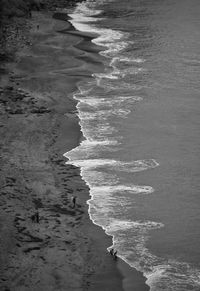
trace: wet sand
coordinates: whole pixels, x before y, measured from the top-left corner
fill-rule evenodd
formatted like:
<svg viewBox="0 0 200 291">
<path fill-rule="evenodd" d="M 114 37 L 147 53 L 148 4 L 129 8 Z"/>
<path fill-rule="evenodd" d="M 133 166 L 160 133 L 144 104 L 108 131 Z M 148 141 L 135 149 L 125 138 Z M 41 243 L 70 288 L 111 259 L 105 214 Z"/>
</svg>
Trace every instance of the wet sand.
<svg viewBox="0 0 200 291">
<path fill-rule="evenodd" d="M 80 176 L 78 168 L 65 164 L 66 160 L 62 154 L 77 146 L 81 138 L 81 134 L 76 109 L 76 103 L 72 94 L 77 88 L 77 82 L 91 79 L 91 73 L 104 69 L 101 63 L 101 57 L 97 53 L 98 49 L 91 44 L 91 37 L 76 32 L 63 15 L 57 13 L 53 19 L 51 13 L 36 12 L 32 15 L 30 37 L 32 45 L 17 52 L 17 63 L 7 63 L 1 75 L 0 86 L 0 101 L 1 167 L 0 190 L 0 270 L 1 274 L 0 283 L 0 290 L 13 290 L 17 291 L 44 290 L 52 291 L 61 290 L 132 290 L 139 291 L 148 290 L 143 276 L 120 260 L 115 261 L 105 249 L 112 244 L 111 238 L 105 235 L 104 231 L 92 223 L 89 217 L 86 202 L 89 198 L 89 190 Z M 70 199 L 76 194 L 77 204 L 74 209 Z M 36 212 L 39 212 L 39 223 L 32 221 Z"/>
</svg>

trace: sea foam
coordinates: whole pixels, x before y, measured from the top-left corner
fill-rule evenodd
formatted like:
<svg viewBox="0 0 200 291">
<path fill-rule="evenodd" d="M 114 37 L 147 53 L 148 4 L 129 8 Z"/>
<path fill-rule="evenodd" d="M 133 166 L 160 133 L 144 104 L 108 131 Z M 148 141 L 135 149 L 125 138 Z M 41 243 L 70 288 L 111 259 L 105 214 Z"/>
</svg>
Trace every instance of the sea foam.
<svg viewBox="0 0 200 291">
<path fill-rule="evenodd" d="M 149 194 L 153 192 L 154 190 L 151 186 L 147 186 L 131 185 L 130 186 L 126 185 L 113 185 L 109 186 L 104 186 L 92 187 L 91 192 L 91 194 L 96 196 L 97 195 L 102 195 L 102 193 L 108 193 L 125 192 L 129 192 L 135 194 L 141 194 L 141 193 L 145 194 Z"/>
<path fill-rule="evenodd" d="M 117 161 L 113 159 L 89 159 L 79 160 L 73 159 L 73 161 L 71 160 L 65 163 L 68 164 L 72 163 L 78 167 L 91 168 L 89 169 L 105 167 L 112 170 L 115 169 L 115 171 L 136 172 L 144 171 L 145 170 L 152 168 L 156 168 L 160 164 L 153 159 L 147 160 L 139 160 L 130 162 L 118 161 Z M 70 152 L 68 152 L 67 154 L 66 152 L 66 157 L 70 157 Z M 84 141 L 81 143 L 88 143 L 88 141 Z M 105 145 L 105 142 L 98 142 L 100 143 Z M 96 142 L 95 145 L 97 144 Z"/>
<path fill-rule="evenodd" d="M 115 150 L 119 145 L 119 140 L 116 133 L 114 138 L 105 137 L 106 133 L 109 135 L 109 129 L 117 133 L 116 129 L 111 126 L 108 121 L 110 116 L 121 117 L 117 104 L 120 104 L 123 110 L 130 109 L 123 106 L 123 102 L 127 103 L 131 102 L 130 92 L 133 93 L 133 102 L 138 101 L 142 101 L 142 97 L 138 96 L 138 99 L 134 97 L 141 94 L 134 92 L 143 89 L 143 87 L 133 82 L 129 83 L 122 79 L 127 75 L 134 75 L 142 73 L 145 71 L 143 64 L 146 60 L 142 58 L 127 57 L 126 50 L 135 43 L 130 41 L 128 33 L 100 27 L 96 27 L 94 23 L 102 19 L 96 15 L 101 15 L 101 10 L 96 9 L 96 2 L 91 0 L 80 4 L 72 15 L 72 22 L 75 27 L 82 31 L 93 32 L 97 37 L 92 42 L 102 46 L 106 49 L 100 54 L 106 57 L 110 67 L 106 72 L 93 74 L 94 80 L 86 83 L 80 83 L 79 90 L 73 97 L 79 101 L 78 109 L 82 131 L 86 140 L 82 141 L 79 147 L 66 154 L 69 163 L 81 167 L 81 174 L 87 184 L 90 188 L 91 199 L 87 202 L 89 205 L 89 214 L 92 221 L 101 226 L 105 230 L 107 234 L 113 236 L 113 245 L 118 251 L 118 255 L 131 266 L 136 268 L 144 273 L 147 278 L 147 284 L 151 287 L 151 291 L 183 291 L 186 287 L 191 290 L 199 291 L 200 279 L 200 275 L 199 271 L 184 263 L 156 256 L 149 251 L 147 247 L 147 242 L 149 237 L 150 231 L 165 227 L 163 223 L 144 219 L 138 220 L 126 220 L 123 215 L 130 206 L 133 216 L 137 217 L 137 210 L 134 206 L 134 199 L 140 195 L 150 194 L 155 190 L 150 186 L 144 186 L 131 184 L 121 185 L 117 172 L 124 172 L 133 173 L 156 168 L 160 165 L 155 159 L 143 159 L 135 161 L 117 161 L 113 159 L 102 159 L 102 151 Z M 111 2 L 108 0 L 99 0 L 98 3 Z M 100 108 L 101 113 L 92 112 L 96 108 L 97 112 Z M 95 123 L 91 125 L 96 119 L 99 125 Z M 122 16 L 128 16 L 132 14 L 130 13 Z M 123 93 L 128 92 L 127 96 Z M 86 107 L 91 105 L 93 108 Z M 111 111 L 110 106 L 114 107 Z M 84 101 L 87 105 L 84 107 Z M 106 110 L 103 106 L 107 106 Z M 121 100 L 119 97 L 120 92 Z"/>
</svg>

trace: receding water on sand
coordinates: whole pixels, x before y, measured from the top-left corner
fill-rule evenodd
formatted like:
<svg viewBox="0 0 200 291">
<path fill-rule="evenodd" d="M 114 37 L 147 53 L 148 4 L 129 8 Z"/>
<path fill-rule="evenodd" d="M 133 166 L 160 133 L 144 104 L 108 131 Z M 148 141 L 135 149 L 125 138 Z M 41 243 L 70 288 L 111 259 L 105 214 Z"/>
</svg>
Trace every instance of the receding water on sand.
<svg viewBox="0 0 200 291">
<path fill-rule="evenodd" d="M 198 222 L 200 218 L 198 188 L 199 166 L 196 158 L 199 154 L 198 137 L 199 92 L 200 88 L 196 75 L 200 71 L 198 53 L 197 29 L 200 25 L 197 12 L 200 8 L 198 1 L 194 0 L 192 7 L 187 0 L 162 4 L 152 1 L 137 2 L 128 0 L 123 2 L 116 1 L 88 1 L 79 5 L 71 16 L 71 22 L 77 30 L 93 34 L 92 42 L 103 49 L 98 53 L 103 57 L 104 70 L 92 72 L 92 79 L 80 82 L 78 91 L 73 95 L 78 102 L 77 108 L 84 139 L 77 148 L 65 154 L 71 163 L 81 168 L 81 175 L 90 188 L 89 212 L 92 220 L 105 229 L 106 233 L 113 236 L 113 243 L 120 257 L 133 267 L 143 272 L 151 289 L 156 291 L 163 290 L 183 291 L 200 289 L 200 273 L 198 245 L 200 241 Z M 177 16 L 180 20 L 180 24 L 175 26 Z"/>
</svg>

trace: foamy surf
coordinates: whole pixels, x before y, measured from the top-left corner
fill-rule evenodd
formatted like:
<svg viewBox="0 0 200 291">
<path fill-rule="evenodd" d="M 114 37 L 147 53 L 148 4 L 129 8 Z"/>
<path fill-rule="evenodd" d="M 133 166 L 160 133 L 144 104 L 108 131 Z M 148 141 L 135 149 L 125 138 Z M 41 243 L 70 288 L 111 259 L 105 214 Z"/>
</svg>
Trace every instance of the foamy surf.
<svg viewBox="0 0 200 291">
<path fill-rule="evenodd" d="M 134 194 L 141 194 L 141 193 L 145 194 L 149 194 L 153 192 L 154 190 L 151 186 L 147 186 L 131 185 L 130 186 L 126 185 L 112 185 L 110 186 L 104 186 L 92 187 L 91 192 L 89 192 L 93 195 L 102 195 L 102 193 L 106 193 L 106 195 L 110 193 L 122 192 L 128 192 Z"/>
<path fill-rule="evenodd" d="M 125 63 L 140 64 L 145 62 L 145 59 L 141 58 L 126 57 L 122 56 L 116 56 L 118 57 L 114 57 L 112 60 L 111 65 L 116 65 L 118 63 Z"/>
<path fill-rule="evenodd" d="M 147 243 L 152 231 L 165 227 L 163 223 L 146 219 L 137 220 L 137 211 L 135 204 L 135 199 L 147 199 L 160 194 L 154 191 L 153 186 L 138 185 L 134 184 L 134 176 L 143 171 L 152 171 L 160 165 L 156 160 L 136 156 L 141 160 L 122 161 L 112 158 L 119 150 L 123 135 L 120 136 L 119 129 L 116 125 L 123 123 L 122 118 L 126 121 L 129 116 L 135 109 L 136 101 L 144 101 L 140 93 L 144 88 L 144 84 L 135 81 L 145 74 L 146 59 L 139 55 L 135 56 L 131 48 L 136 48 L 143 39 L 136 41 L 131 40 L 128 33 L 108 28 L 101 27 L 101 16 L 102 10 L 97 8 L 99 3 L 105 3 L 109 1 L 89 1 L 81 4 L 72 15 L 72 23 L 77 30 L 93 33 L 97 37 L 92 42 L 105 48 L 100 54 L 106 57 L 105 62 L 106 70 L 100 73 L 94 72 L 92 81 L 79 84 L 79 89 L 73 97 L 79 102 L 77 107 L 81 127 L 85 140 L 81 142 L 79 147 L 66 154 L 69 163 L 81 168 L 81 175 L 89 187 L 91 198 L 88 202 L 90 219 L 96 224 L 100 225 L 107 233 L 113 237 L 113 245 L 118 251 L 118 255 L 131 266 L 143 272 L 147 278 L 147 283 L 153 291 L 185 291 L 183 287 L 188 285 L 188 289 L 199 291 L 199 271 L 186 264 L 156 256 L 149 251 Z M 120 184 L 120 179 L 123 174 L 132 175 L 133 183 Z M 135 219 L 130 220 L 126 219 L 130 209 Z M 146 36 L 144 43 L 149 40 Z M 133 15 L 124 13 L 123 15 Z"/>
<path fill-rule="evenodd" d="M 106 230 L 108 234 L 116 232 L 120 230 L 133 229 L 137 229 L 141 230 L 141 228 L 145 231 L 152 229 L 155 229 L 160 228 L 165 226 L 161 223 L 150 221 L 139 221 L 123 220 L 119 220 L 115 219 L 117 220 L 112 220 L 106 228 L 108 230 Z"/>
<path fill-rule="evenodd" d="M 151 287 L 150 291 L 181 291 L 186 290 L 185 287 L 188 290 L 199 291 L 200 277 L 200 275 L 199 270 L 195 269 L 191 269 L 191 267 L 187 264 L 174 261 L 170 261 L 169 263 L 158 265 L 152 268 L 152 272 L 146 272 L 145 275 L 147 278 L 147 284 Z"/>
<path fill-rule="evenodd" d="M 143 98 L 139 96 L 116 96 L 116 98 L 115 99 L 109 98 L 99 98 L 90 95 L 84 98 L 83 96 L 81 99 L 75 98 L 79 100 L 79 104 L 76 106 L 78 107 L 82 106 L 82 102 L 83 104 L 87 104 L 96 108 L 98 106 L 107 106 L 122 105 L 121 103 L 125 102 L 126 104 L 128 103 L 129 105 L 136 102 L 144 100 L 143 99 Z"/>
<path fill-rule="evenodd" d="M 152 168 L 156 168 L 160 164 L 153 159 L 149 160 L 140 160 L 129 162 L 117 161 L 113 159 L 90 159 L 78 160 L 74 159 L 69 161 L 65 163 L 68 164 L 72 164 L 78 167 L 81 167 L 85 169 L 94 169 L 92 168 L 98 169 L 104 167 L 106 167 L 106 169 L 111 169 L 111 170 L 115 169 L 115 171 L 119 171 L 132 172 L 138 172 L 146 170 Z M 69 158 L 70 158 L 70 152 L 64 155 Z M 83 141 L 83 143 L 85 142 L 87 141 Z"/>
<path fill-rule="evenodd" d="M 186 290 L 186 285 L 189 290 L 199 291 L 200 275 L 199 270 L 190 267 L 189 264 L 170 259 L 168 260 L 154 255 L 150 253 L 146 246 L 149 231 L 165 227 L 162 223 L 151 221 L 128 221 L 114 220 L 113 218 L 105 228 L 107 234 L 113 236 L 113 246 L 119 250 L 119 256 L 131 266 L 143 272 L 147 279 L 146 283 L 150 286 L 150 291 L 181 291 Z M 127 229 L 135 240 L 129 242 L 126 235 Z"/>
</svg>

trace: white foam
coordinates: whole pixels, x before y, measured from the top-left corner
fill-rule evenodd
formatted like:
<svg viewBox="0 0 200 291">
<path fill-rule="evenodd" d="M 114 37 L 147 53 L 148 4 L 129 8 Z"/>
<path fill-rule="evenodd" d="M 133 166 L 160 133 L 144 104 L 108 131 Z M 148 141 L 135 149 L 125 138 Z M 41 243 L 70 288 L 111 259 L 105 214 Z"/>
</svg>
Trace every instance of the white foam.
<svg viewBox="0 0 200 291">
<path fill-rule="evenodd" d="M 146 283 L 150 286 L 152 291 L 178 291 L 189 290 L 200 291 L 200 273 L 198 269 L 193 268 L 188 264 L 183 262 L 171 261 L 169 259 L 168 263 L 154 265 L 151 272 L 146 272 L 145 275 L 147 279 Z"/>
<path fill-rule="evenodd" d="M 122 81 L 118 82 L 114 82 L 111 80 L 103 78 L 104 79 L 100 78 L 101 79 L 97 79 L 97 85 L 105 90 L 107 89 L 108 92 L 112 90 L 132 90 L 136 91 L 140 90 L 144 88 L 144 86 L 138 85 L 133 83 L 129 83 Z"/>
<path fill-rule="evenodd" d="M 77 92 L 73 94 L 74 99 L 79 100 L 82 98 L 80 97 L 84 97 L 86 96 L 91 92 L 92 88 L 93 85 L 97 83 L 96 82 L 92 83 L 94 82 L 87 82 L 87 83 L 81 86 L 80 84 L 78 87 L 79 91 L 77 91 Z"/>
<path fill-rule="evenodd" d="M 138 172 L 146 170 L 151 168 L 155 168 L 160 165 L 159 164 L 155 159 L 151 159 L 147 160 L 139 160 L 130 162 L 126 162 L 119 165 L 117 169 L 118 171 L 133 172 Z"/>
<path fill-rule="evenodd" d="M 97 73 L 92 75 L 96 77 L 97 78 L 104 78 L 116 80 L 120 78 L 124 78 L 125 77 L 129 74 L 135 75 L 145 71 L 147 70 L 143 68 L 131 67 L 129 67 L 125 69 L 120 69 L 119 71 L 116 67 L 112 67 L 114 68 L 112 72 L 108 73 Z"/>
<path fill-rule="evenodd" d="M 115 160 L 105 159 L 83 159 L 85 160 L 81 160 L 69 161 L 65 163 L 67 164 L 71 164 L 72 162 L 77 163 L 75 164 L 79 167 L 90 168 L 90 169 L 95 168 L 102 166 L 109 166 L 114 164 L 115 166 L 116 162 Z"/>
<path fill-rule="evenodd" d="M 102 10 L 98 9 L 90 8 L 86 5 L 82 4 L 84 3 L 79 3 L 76 8 L 73 14 L 69 14 L 69 16 L 73 18 L 75 21 L 77 20 L 81 22 L 90 22 L 94 20 L 95 21 L 103 19 L 101 18 L 96 18 L 92 16 L 96 16 L 102 13 Z"/>
<path fill-rule="evenodd" d="M 119 142 L 110 140 L 91 140 L 82 141 L 80 148 L 65 154 L 72 160 L 68 163 L 73 163 L 81 167 L 81 174 L 91 189 L 91 200 L 88 201 L 89 207 L 89 214 L 94 223 L 100 225 L 105 229 L 107 234 L 114 236 L 113 243 L 118 251 L 118 255 L 131 265 L 141 271 L 145 272 L 147 279 L 147 284 L 151 286 L 151 291 L 185 291 L 185 286 L 191 285 L 191 290 L 196 291 L 200 291 L 200 275 L 198 271 L 193 269 L 188 265 L 183 268 L 184 263 L 177 263 L 151 254 L 146 247 L 146 243 L 150 231 L 165 226 L 161 223 L 152 221 L 140 221 L 120 220 L 113 217 L 117 213 L 117 208 L 114 203 L 122 207 L 126 204 L 129 196 L 134 199 L 134 195 L 126 195 L 126 194 L 147 194 L 152 193 L 153 188 L 149 186 L 127 185 L 121 185 L 114 175 L 107 175 L 106 179 L 104 174 L 96 171 L 96 167 L 105 167 L 121 171 L 135 172 L 157 167 L 159 164 L 154 160 L 143 160 L 127 162 L 103 159 L 90 159 L 90 150 L 96 153 L 99 146 L 101 149 L 104 147 L 112 148 Z M 110 102 L 102 99 L 98 101 L 94 99 L 90 99 L 89 93 L 91 93 L 92 87 L 97 82 L 99 86 L 104 88 L 104 93 L 116 89 L 128 88 L 132 90 L 138 90 L 143 87 L 121 82 L 114 81 L 120 77 L 119 69 L 114 66 L 118 63 L 132 64 L 136 66 L 146 61 L 141 58 L 130 58 L 118 56 L 120 53 L 131 44 L 126 39 L 128 35 L 122 32 L 108 29 L 102 29 L 86 23 L 98 20 L 91 16 L 102 12 L 94 10 L 95 4 L 92 0 L 86 2 L 90 3 L 92 10 L 84 2 L 78 5 L 79 9 L 76 14 L 72 15 L 73 18 L 72 22 L 74 26 L 82 31 L 93 32 L 100 36 L 92 42 L 105 46 L 106 51 L 100 53 L 107 57 L 114 57 L 110 65 L 114 67 L 114 71 L 108 74 L 105 73 L 93 75 L 97 80 L 79 87 L 81 93 L 77 93 L 75 97 L 78 101 L 85 102 L 92 106 L 101 105 Z M 126 74 L 136 74 L 144 70 L 138 67 L 137 70 L 133 67 L 122 69 L 122 77 Z M 102 110 L 101 114 L 93 114 L 91 119 L 99 118 L 99 122 L 103 116 L 110 116 L 111 111 Z M 82 128 L 84 136 L 88 137 L 91 134 L 84 128 L 88 125 L 87 121 L 89 112 L 85 112 L 85 121 L 80 122 L 86 122 Z M 103 123 L 98 130 L 104 132 Z M 98 0 L 103 3 L 110 0 Z M 123 192 L 124 195 L 114 195 Z M 102 186 L 97 186 L 100 181 Z M 132 241 L 129 244 L 130 236 Z M 112 101 L 113 106 L 116 101 Z M 140 96 L 138 101 L 142 100 Z M 126 233 L 129 229 L 129 234 Z"/>
<path fill-rule="evenodd" d="M 120 62 L 131 63 L 144 63 L 145 61 L 145 59 L 141 58 L 126 57 L 122 56 L 116 56 L 118 57 L 114 57 L 111 62 L 111 65 L 114 65 L 119 62 L 120 64 Z"/>
<path fill-rule="evenodd" d="M 129 42 L 122 40 L 126 38 L 127 38 L 129 34 L 124 32 L 107 28 L 103 28 L 97 27 L 92 24 L 88 24 L 88 23 L 100 20 L 100 18 L 89 17 L 100 13 L 102 12 L 100 10 L 88 9 L 87 4 L 85 5 L 79 5 L 73 14 L 70 14 L 71 19 L 70 21 L 77 30 L 85 32 L 93 33 L 97 35 L 97 37 L 91 41 L 98 45 L 107 47 L 108 49 L 104 51 L 103 51 L 99 53 L 105 56 L 111 56 L 121 51 L 125 48 L 130 44 Z"/>
<path fill-rule="evenodd" d="M 104 140 L 90 140 L 86 139 L 88 140 L 84 140 L 81 142 L 81 146 L 92 146 L 101 145 L 105 146 L 108 145 L 112 145 L 112 146 L 117 144 L 119 143 L 115 140 L 110 139 Z"/>
<path fill-rule="evenodd" d="M 101 140 L 107 136 L 109 135 L 110 137 L 114 132 L 115 134 L 118 130 L 117 128 L 113 127 L 107 122 L 101 122 L 96 125 L 96 131 L 94 131 L 94 127 L 92 126 L 91 125 L 91 130 L 89 127 L 90 135 L 92 130 L 92 135 L 94 139 L 101 139 Z M 89 135 L 88 133 L 87 136 Z"/>
<path fill-rule="evenodd" d="M 144 62 L 144 60 L 139 58 L 138 59 L 132 58 L 127 58 L 118 56 L 113 58 L 110 64 L 113 68 L 113 72 L 114 76 L 118 76 L 118 78 L 123 78 L 127 76 L 128 75 L 135 75 L 140 73 L 146 71 L 146 69 L 142 67 L 138 67 L 138 63 L 139 64 Z M 124 65 L 122 67 L 122 64 L 126 64 Z"/>
<path fill-rule="evenodd" d="M 156 222 L 152 221 L 137 221 L 125 220 L 121 220 L 113 219 L 110 223 L 106 228 L 106 230 L 108 233 L 112 232 L 112 233 L 120 231 L 123 231 L 127 229 L 144 229 L 146 230 L 157 229 L 165 226 L 161 223 Z"/>
<path fill-rule="evenodd" d="M 152 168 L 156 168 L 160 164 L 153 159 L 147 160 L 140 160 L 129 162 L 117 161 L 113 159 L 90 159 L 78 160 L 76 159 L 66 162 L 66 164 L 74 163 L 75 165 L 79 167 L 90 168 L 90 169 L 95 168 L 105 167 L 105 165 L 107 169 L 116 170 L 114 171 L 134 172 L 138 172 L 146 170 Z M 103 141 L 97 142 L 95 141 L 94 145 L 99 144 L 107 145 L 108 144 Z M 87 140 L 83 140 L 82 144 L 88 144 Z M 69 156 L 69 152 L 65 154 L 67 155 L 65 156 Z M 90 142 L 89 142 L 90 145 L 92 143 Z"/>
<path fill-rule="evenodd" d="M 102 44 L 108 47 L 112 46 L 112 45 L 116 44 L 116 47 L 119 49 L 123 48 L 127 46 L 127 43 L 122 41 L 123 38 L 126 38 L 124 37 L 129 35 L 119 31 L 110 29 L 100 28 L 95 28 L 97 32 L 97 29 L 100 35 L 93 41 L 98 44 Z"/>
<path fill-rule="evenodd" d="M 84 27 L 84 24 L 87 23 L 92 22 L 96 22 L 102 19 L 98 18 L 82 15 L 80 12 L 76 11 L 78 12 L 71 14 L 68 15 L 71 17 L 73 17 L 74 21 L 71 21 L 75 27 L 76 23 L 79 23 L 80 26 L 80 23 L 84 23 L 82 27 Z M 101 11 L 99 12 L 97 11 L 98 14 L 102 12 Z M 76 20 L 77 18 L 78 20 L 78 21 Z"/>
<path fill-rule="evenodd" d="M 143 99 L 143 98 L 139 96 L 133 96 L 110 96 L 113 98 L 100 98 L 97 96 L 88 96 L 84 98 L 82 97 L 79 101 L 80 103 L 76 106 L 81 109 L 82 104 L 87 104 L 96 108 L 98 107 L 96 106 L 118 106 L 116 105 L 121 106 L 121 103 L 125 102 L 128 106 L 131 103 L 133 103 L 144 100 Z"/>
<path fill-rule="evenodd" d="M 103 37 L 104 36 L 97 38 L 93 41 L 98 45 L 102 45 L 108 48 L 109 49 L 100 52 L 100 54 L 106 57 L 114 57 L 119 53 L 120 53 L 126 48 L 130 45 L 134 43 L 133 42 L 127 41 L 122 41 L 122 40 L 117 42 L 115 39 L 113 39 L 108 42 L 109 36 L 107 37 L 105 36 Z M 125 38 L 125 35 L 122 37 Z"/>
<path fill-rule="evenodd" d="M 105 173 L 95 169 L 85 168 L 81 170 L 82 177 L 84 177 L 89 181 L 88 185 L 89 185 L 91 189 L 94 186 L 102 185 L 106 186 L 107 185 L 115 185 L 119 183 L 119 179 L 118 178 L 115 174 L 111 173 Z M 108 194 L 109 196 L 109 193 Z"/>
<path fill-rule="evenodd" d="M 106 73 L 94 73 L 93 76 L 97 78 L 101 78 L 99 79 L 104 78 L 113 79 L 115 80 L 119 78 L 120 72 L 118 69 L 114 69 L 112 72 L 108 73 L 104 72 Z"/>
<path fill-rule="evenodd" d="M 92 0 L 88 0 L 83 2 L 77 3 L 76 8 L 72 15 L 74 16 L 75 15 L 78 13 L 85 16 L 93 16 L 101 14 L 102 10 L 96 8 L 96 1 Z M 98 0 L 98 4 L 102 4 L 110 2 L 114 2 L 116 0 Z M 74 18 L 76 18 L 75 16 Z"/>
<path fill-rule="evenodd" d="M 101 195 L 103 193 L 110 193 L 123 192 L 127 192 L 135 194 L 149 194 L 154 192 L 154 190 L 151 186 L 147 186 L 131 185 L 130 186 L 126 185 L 113 185 L 111 186 L 102 186 L 92 187 L 91 192 L 91 194 L 97 196 L 97 195 Z"/>
<path fill-rule="evenodd" d="M 69 15 L 72 19 L 70 21 L 77 30 L 84 32 L 88 32 L 96 34 L 97 36 L 98 37 L 91 41 L 95 43 L 95 44 L 100 45 L 106 46 L 110 48 L 115 44 L 116 44 L 115 50 L 119 51 L 123 48 L 127 46 L 127 43 L 122 41 L 118 42 L 116 41 L 123 38 L 129 34 L 125 33 L 124 33 L 120 31 L 109 29 L 97 27 L 91 24 L 88 24 L 88 17 L 83 16 L 79 13 L 74 13 Z M 93 18 L 92 17 L 91 21 L 95 19 Z"/>
<path fill-rule="evenodd" d="M 113 236 L 113 245 L 118 251 L 118 256 L 120 257 L 131 266 L 144 273 L 144 274 L 147 279 L 146 283 L 150 286 L 150 291 L 181 291 L 189 290 L 200 291 L 200 272 L 198 269 L 192 268 L 189 264 L 169 259 L 158 257 L 150 253 L 146 247 L 146 243 L 148 239 L 149 231 L 164 227 L 164 224 L 151 221 L 122 221 L 113 219 L 109 221 L 109 224 L 105 226 L 106 233 Z M 129 230 L 129 235 L 127 238 L 127 230 Z M 133 240 L 129 241 L 130 236 Z"/>
<path fill-rule="evenodd" d="M 113 148 L 119 144 L 119 141 L 115 140 L 111 138 L 106 138 L 108 139 L 101 140 L 97 140 L 87 139 L 82 141 L 79 146 L 64 154 L 65 157 L 69 159 L 70 163 L 76 165 L 76 160 L 77 162 L 80 158 L 86 160 L 84 159 L 88 159 L 90 156 L 94 155 L 94 152 L 98 153 L 98 151 L 112 151 L 116 150 Z M 86 134 L 84 131 L 84 136 L 86 136 Z"/>
<path fill-rule="evenodd" d="M 107 120 L 107 118 L 113 115 L 120 116 L 122 118 L 126 118 L 126 117 L 131 111 L 131 110 L 124 108 L 112 108 L 114 109 L 103 110 L 99 109 L 98 111 L 92 112 L 88 110 L 89 111 L 79 111 L 79 116 L 81 120 L 99 120 L 97 119 L 104 120 L 102 119 Z"/>
</svg>

